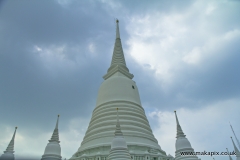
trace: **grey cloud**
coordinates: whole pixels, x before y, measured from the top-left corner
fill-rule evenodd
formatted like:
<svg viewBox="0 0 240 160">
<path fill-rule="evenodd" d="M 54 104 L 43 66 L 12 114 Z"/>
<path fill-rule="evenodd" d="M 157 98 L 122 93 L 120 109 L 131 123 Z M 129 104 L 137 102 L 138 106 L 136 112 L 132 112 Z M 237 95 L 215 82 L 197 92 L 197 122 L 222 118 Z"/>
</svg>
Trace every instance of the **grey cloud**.
<svg viewBox="0 0 240 160">
<path fill-rule="evenodd" d="M 1 65 L 0 69 L 1 75 L 1 107 L 5 113 L 1 115 L 1 119 L 6 123 L 15 124 L 28 127 L 35 126 L 42 126 L 51 119 L 45 117 L 51 117 L 59 113 L 64 115 L 62 117 L 64 123 L 73 116 L 83 116 L 90 112 L 94 107 L 97 94 L 97 90 L 102 80 L 102 75 L 106 73 L 107 68 L 110 63 L 110 57 L 108 65 L 104 60 L 107 53 L 109 55 L 109 49 L 101 46 L 108 45 L 113 46 L 113 42 L 104 41 L 108 38 L 114 39 L 114 35 L 108 34 L 109 26 L 105 26 L 106 18 L 101 18 L 101 16 L 105 17 L 104 11 L 99 10 L 100 14 L 94 14 L 94 5 L 91 12 L 84 14 L 78 7 L 82 8 L 81 4 L 90 7 L 92 5 L 85 2 L 77 2 L 77 7 L 70 8 L 61 6 L 55 1 L 24 1 L 18 2 L 10 1 L 4 3 L 1 13 L 1 19 L 2 29 L 0 30 L 2 35 L 1 42 Z M 31 51 L 36 44 L 42 47 L 46 47 L 52 44 L 66 44 L 70 46 L 80 45 L 79 53 L 67 50 L 65 54 L 72 62 L 79 54 L 82 62 L 87 61 L 83 66 L 77 62 L 75 71 L 62 71 L 56 68 L 54 77 L 45 69 L 37 54 Z M 92 41 L 96 45 L 98 59 L 90 58 L 86 45 Z M 9 118 L 11 114 L 14 114 L 14 118 Z M 115 27 L 112 27 L 113 32 Z M 104 66 L 104 68 L 99 67 Z"/>
</svg>

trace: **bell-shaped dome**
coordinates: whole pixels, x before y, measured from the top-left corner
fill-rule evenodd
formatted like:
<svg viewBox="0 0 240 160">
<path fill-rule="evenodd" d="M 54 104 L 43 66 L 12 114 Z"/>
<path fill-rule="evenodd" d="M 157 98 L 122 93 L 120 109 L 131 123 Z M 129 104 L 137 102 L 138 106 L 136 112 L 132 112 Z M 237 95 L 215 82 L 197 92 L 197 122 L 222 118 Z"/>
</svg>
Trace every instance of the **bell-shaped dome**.
<svg viewBox="0 0 240 160">
<path fill-rule="evenodd" d="M 183 137 L 179 137 L 176 141 L 175 148 L 176 146 L 176 150 L 184 149 L 191 148 L 193 147 L 191 145 L 187 138 Z"/>
<path fill-rule="evenodd" d="M 127 148 L 127 145 L 125 140 L 124 137 L 115 137 L 113 140 L 111 145 L 111 149 L 118 148 Z"/>
<path fill-rule="evenodd" d="M 117 72 L 110 78 L 106 80 L 101 84 L 98 95 L 97 102 L 97 106 L 108 102 L 120 100 L 118 101 L 127 101 L 135 103 L 139 105 L 141 105 L 140 98 L 137 86 L 136 86 L 135 82 L 119 72 Z"/>
<path fill-rule="evenodd" d="M 48 143 L 45 149 L 44 155 L 52 155 L 50 154 L 55 155 L 61 155 L 61 148 L 59 144 L 60 143 L 55 142 L 52 142 Z"/>
</svg>

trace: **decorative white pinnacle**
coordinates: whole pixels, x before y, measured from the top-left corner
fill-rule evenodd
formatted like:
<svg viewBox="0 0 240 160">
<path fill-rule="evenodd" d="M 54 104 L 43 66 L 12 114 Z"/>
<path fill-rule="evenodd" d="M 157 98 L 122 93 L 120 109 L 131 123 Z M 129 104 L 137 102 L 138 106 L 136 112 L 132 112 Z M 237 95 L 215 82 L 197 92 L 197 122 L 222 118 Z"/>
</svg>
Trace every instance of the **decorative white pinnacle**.
<svg viewBox="0 0 240 160">
<path fill-rule="evenodd" d="M 49 142 L 56 142 L 60 143 L 59 138 L 58 126 L 59 118 L 60 115 L 58 115 L 56 126 L 52 135 L 51 140 L 50 138 Z"/>
<path fill-rule="evenodd" d="M 13 155 L 14 151 L 14 142 L 16 133 L 17 127 L 15 127 L 15 130 L 11 140 L 7 148 L 6 147 L 6 152 L 5 150 L 3 155 L 2 153 L 2 157 L 1 155 L 0 160 L 14 160 L 15 158 L 14 157 L 14 153 Z"/>
<path fill-rule="evenodd" d="M 118 107 L 117 110 L 117 121 L 115 133 L 115 136 L 123 136 L 123 132 L 122 134 L 121 129 L 119 121 L 118 112 Z"/>
<path fill-rule="evenodd" d="M 231 124 L 230 125 L 230 121 L 229 123 L 231 128 L 237 143 L 239 148 L 240 148 L 240 143 L 236 136 L 236 135 Z"/>
<path fill-rule="evenodd" d="M 234 147 L 234 149 L 236 153 L 236 156 L 239 160 L 240 158 L 240 153 L 232 138 L 231 136 L 231 139 Z"/>
<path fill-rule="evenodd" d="M 16 126 L 15 129 L 15 130 L 11 140 L 6 150 L 5 152 L 4 150 L 4 153 L 9 152 L 14 153 L 14 141 L 17 128 Z"/>
<path fill-rule="evenodd" d="M 177 137 L 176 138 L 182 137 L 186 137 L 186 135 L 184 135 L 184 133 L 179 123 L 178 118 L 176 112 L 177 111 L 174 111 L 176 119 L 177 127 Z"/>
<path fill-rule="evenodd" d="M 229 156 L 229 160 L 233 160 L 230 155 L 227 147 L 226 149 Z"/>
<path fill-rule="evenodd" d="M 117 72 L 121 72 L 123 74 L 127 77 L 131 79 L 133 78 L 133 75 L 129 73 L 129 69 L 127 68 L 125 60 L 123 51 L 120 36 L 119 25 L 119 21 L 117 18 L 116 23 L 116 36 L 114 48 L 113 53 L 111 64 L 109 70 L 108 68 L 108 73 L 104 76 L 103 77 L 105 80 L 110 77 L 115 73 Z"/>
<path fill-rule="evenodd" d="M 119 20 L 116 20 L 116 37 L 114 49 L 112 60 L 111 66 L 114 65 L 122 65 L 126 66 L 126 64 L 124 56 L 121 42 L 119 28 Z"/>
</svg>

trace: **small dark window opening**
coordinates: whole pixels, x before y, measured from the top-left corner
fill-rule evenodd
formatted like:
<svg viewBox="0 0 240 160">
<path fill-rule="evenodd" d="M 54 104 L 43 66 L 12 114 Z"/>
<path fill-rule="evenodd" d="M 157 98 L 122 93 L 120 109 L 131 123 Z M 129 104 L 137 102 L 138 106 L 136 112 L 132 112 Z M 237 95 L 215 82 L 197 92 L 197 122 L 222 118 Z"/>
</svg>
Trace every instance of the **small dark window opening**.
<svg viewBox="0 0 240 160">
<path fill-rule="evenodd" d="M 132 84 L 132 88 L 135 89 L 135 88 Z"/>
</svg>

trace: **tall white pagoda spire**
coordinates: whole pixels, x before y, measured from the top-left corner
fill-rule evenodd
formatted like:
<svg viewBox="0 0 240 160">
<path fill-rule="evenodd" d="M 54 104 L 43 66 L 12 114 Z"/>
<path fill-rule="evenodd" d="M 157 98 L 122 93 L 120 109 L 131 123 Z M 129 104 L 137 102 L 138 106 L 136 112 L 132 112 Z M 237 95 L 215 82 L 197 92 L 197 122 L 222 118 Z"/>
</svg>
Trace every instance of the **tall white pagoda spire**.
<svg viewBox="0 0 240 160">
<path fill-rule="evenodd" d="M 124 52 L 123 51 L 120 37 L 119 24 L 119 20 L 116 20 L 116 36 L 114 48 L 113 53 L 111 64 L 109 69 L 108 70 L 107 74 L 102 77 L 106 80 L 113 75 L 118 72 L 122 74 L 131 79 L 133 78 L 133 75 L 129 73 L 129 69 L 127 68 L 124 56 Z"/>
<path fill-rule="evenodd" d="M 191 145 L 187 138 L 186 139 L 186 135 L 184 134 L 179 122 L 176 112 L 177 111 L 173 111 L 175 112 L 176 123 L 177 127 L 177 134 L 176 138 L 177 138 L 175 146 L 176 147 L 175 156 L 175 160 L 198 160 L 198 157 L 193 155 L 189 155 L 183 156 L 179 153 L 182 152 L 194 152 L 194 150 Z"/>
<path fill-rule="evenodd" d="M 228 148 L 226 148 L 227 152 L 229 156 L 229 160 L 233 160 L 231 156 L 230 155 L 229 150 L 228 152 Z"/>
<path fill-rule="evenodd" d="M 112 148 L 113 135 L 112 131 L 116 129 L 115 136 L 122 136 L 120 131 L 124 132 L 124 138 L 127 144 L 128 149 L 133 158 L 145 159 L 149 160 L 150 158 L 155 159 L 161 158 L 168 159 L 172 159 L 172 157 L 166 155 L 166 152 L 162 150 L 153 134 L 140 99 L 138 88 L 136 82 L 132 80 L 133 75 L 129 73 L 125 60 L 119 32 L 119 22 L 117 19 L 116 24 L 116 38 L 110 67 L 104 77 L 103 75 L 104 80 L 100 86 L 98 93 L 95 109 L 93 110 L 91 120 L 82 142 L 76 153 L 71 158 L 71 160 L 85 160 L 93 157 L 97 160 L 106 159 L 109 155 L 110 151 Z M 116 123 L 115 108 L 119 108 L 119 120 L 121 123 L 121 130 L 120 125 L 116 127 Z"/>
<path fill-rule="evenodd" d="M 15 127 L 15 130 L 11 140 L 7 148 L 6 147 L 6 151 L 3 152 L 5 153 L 1 155 L 0 160 L 14 160 L 15 158 L 13 152 L 14 154 L 14 142 L 16 133 L 17 127 Z"/>
<path fill-rule="evenodd" d="M 123 136 L 123 133 L 122 133 L 119 121 L 118 114 L 118 107 L 117 110 L 117 122 L 115 132 L 115 136 L 113 140 L 112 139 L 111 149 L 109 153 L 108 160 L 131 160 L 131 157 L 128 150 L 126 142 Z"/>
<path fill-rule="evenodd" d="M 51 140 L 50 138 L 49 142 L 46 147 L 43 155 L 41 160 L 61 160 L 62 156 L 61 158 L 61 148 L 59 142 L 60 144 L 59 137 L 58 127 L 59 117 L 61 115 L 58 115 L 58 116 L 55 128 L 52 135 Z"/>
<path fill-rule="evenodd" d="M 230 121 L 229 123 L 231 128 L 237 143 L 239 148 L 240 148 L 240 144 L 239 140 L 238 140 L 236 135 L 231 124 L 230 125 Z"/>
<path fill-rule="evenodd" d="M 231 136 L 231 138 L 232 142 L 234 147 L 234 149 L 236 153 L 236 160 L 240 160 L 240 153 L 232 138 Z"/>
</svg>

